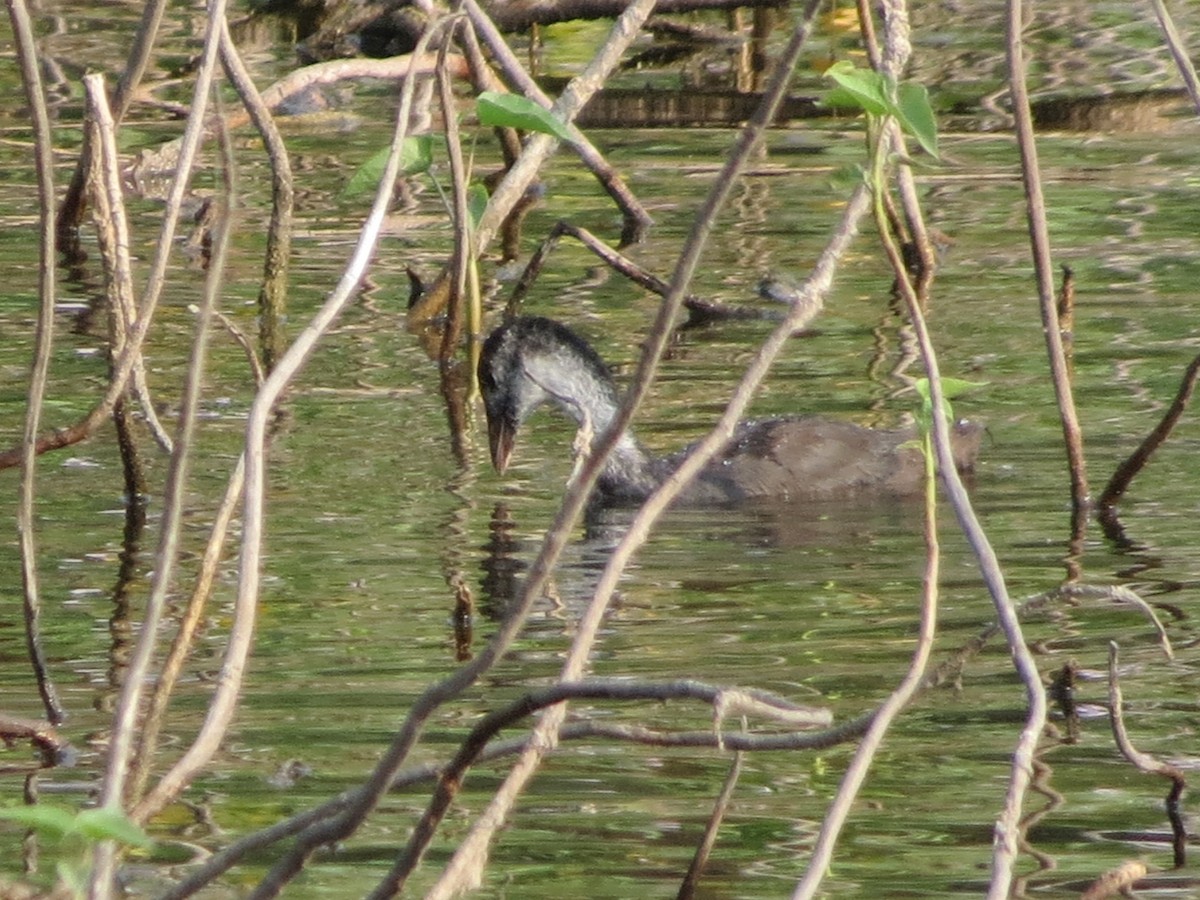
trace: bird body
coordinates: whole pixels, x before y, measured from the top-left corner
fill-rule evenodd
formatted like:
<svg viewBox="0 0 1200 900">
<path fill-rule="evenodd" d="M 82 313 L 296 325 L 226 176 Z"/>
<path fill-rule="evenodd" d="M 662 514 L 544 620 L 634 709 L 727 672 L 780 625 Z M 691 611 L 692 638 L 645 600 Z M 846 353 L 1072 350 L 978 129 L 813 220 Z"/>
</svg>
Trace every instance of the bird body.
<svg viewBox="0 0 1200 900">
<path fill-rule="evenodd" d="M 783 502 L 828 500 L 869 495 L 901 496 L 918 494 L 924 482 L 924 462 L 912 429 L 882 430 L 814 415 L 749 420 L 740 424 L 732 440 L 701 472 L 680 500 L 684 503 L 716 505 L 761 500 Z M 541 404 L 554 404 L 598 438 L 617 416 L 620 398 L 608 368 L 595 350 L 566 326 L 543 317 L 519 317 L 495 330 L 485 342 L 479 364 L 479 378 L 487 416 L 492 462 L 501 474 L 509 465 L 519 427 Z M 692 447 L 666 457 L 651 456 L 627 430 L 611 454 L 597 482 L 596 499 L 602 506 L 640 503 L 682 463 Z M 973 468 L 984 430 L 976 423 L 959 423 L 954 426 L 953 443 L 956 466 L 964 472 Z"/>
</svg>

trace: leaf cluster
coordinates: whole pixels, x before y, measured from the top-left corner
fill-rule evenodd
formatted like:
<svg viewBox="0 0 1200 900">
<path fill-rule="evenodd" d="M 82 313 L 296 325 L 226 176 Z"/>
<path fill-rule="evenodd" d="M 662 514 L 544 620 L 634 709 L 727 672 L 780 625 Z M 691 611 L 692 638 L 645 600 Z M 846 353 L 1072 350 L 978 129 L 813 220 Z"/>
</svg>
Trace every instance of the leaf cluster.
<svg viewBox="0 0 1200 900">
<path fill-rule="evenodd" d="M 566 123 L 550 110 L 521 95 L 491 91 L 484 91 L 476 99 L 476 114 L 479 124 L 488 127 L 507 127 L 523 131 L 547 134 L 565 142 L 574 140 Z M 427 134 L 406 137 L 401 146 L 400 175 L 416 175 L 428 172 L 433 166 L 433 137 Z M 384 147 L 375 153 L 357 169 L 346 185 L 342 196 L 353 197 L 373 191 L 383 174 L 390 154 L 390 147 Z M 473 222 L 477 221 L 488 198 L 482 186 L 475 185 L 469 197 Z"/>
<path fill-rule="evenodd" d="M 891 117 L 933 157 L 938 158 L 937 127 L 927 88 L 921 83 L 913 81 L 897 81 L 871 69 L 859 68 L 844 60 L 834 63 L 824 74 L 838 85 L 825 95 L 824 104 L 830 107 L 860 109 L 875 118 Z"/>
</svg>

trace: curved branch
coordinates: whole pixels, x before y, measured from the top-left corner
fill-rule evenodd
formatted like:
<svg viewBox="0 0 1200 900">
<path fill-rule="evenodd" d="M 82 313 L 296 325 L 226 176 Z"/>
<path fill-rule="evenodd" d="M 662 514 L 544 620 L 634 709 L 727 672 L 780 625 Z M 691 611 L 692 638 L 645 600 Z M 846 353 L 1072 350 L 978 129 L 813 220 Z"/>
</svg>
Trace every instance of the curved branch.
<svg viewBox="0 0 1200 900">
<path fill-rule="evenodd" d="M 1146 437 L 1138 447 L 1115 471 L 1100 497 L 1097 504 L 1101 516 L 1114 516 L 1113 509 L 1123 496 L 1134 479 L 1146 465 L 1153 454 L 1169 436 L 1188 406 L 1200 373 L 1200 356 L 1196 356 L 1186 369 L 1175 398 L 1159 423 Z"/>
<path fill-rule="evenodd" d="M 753 712 L 790 725 L 828 723 L 829 712 L 799 707 L 780 697 L 757 691 L 730 691 L 692 680 L 659 683 L 613 679 L 588 679 L 583 681 L 563 681 L 529 693 L 502 709 L 490 713 L 473 728 L 454 758 L 440 774 L 439 781 L 425 813 L 416 825 L 407 845 L 390 872 L 369 896 L 370 900 L 381 900 L 394 896 L 417 866 L 443 817 L 460 789 L 467 770 L 483 751 L 487 743 L 496 733 L 539 710 L 573 699 L 664 700 L 675 699 L 694 699 L 710 704 L 718 718 L 733 708 L 743 712 Z M 723 737 L 717 730 L 718 744 L 723 746 Z M 536 733 L 530 739 L 535 746 L 539 741 Z"/>
<path fill-rule="evenodd" d="M 36 168 L 40 213 L 39 278 L 39 309 L 35 333 L 35 347 L 22 443 L 13 453 L 13 464 L 20 463 L 22 467 L 17 525 L 21 558 L 26 644 L 47 718 L 53 725 L 65 721 L 65 713 L 52 682 L 41 641 L 40 622 L 41 607 L 34 535 L 34 510 L 37 437 L 47 381 L 52 347 L 55 295 L 55 195 L 50 120 L 46 106 L 32 24 L 24 0 L 10 0 L 8 6 L 24 88 L 33 120 Z"/>
</svg>

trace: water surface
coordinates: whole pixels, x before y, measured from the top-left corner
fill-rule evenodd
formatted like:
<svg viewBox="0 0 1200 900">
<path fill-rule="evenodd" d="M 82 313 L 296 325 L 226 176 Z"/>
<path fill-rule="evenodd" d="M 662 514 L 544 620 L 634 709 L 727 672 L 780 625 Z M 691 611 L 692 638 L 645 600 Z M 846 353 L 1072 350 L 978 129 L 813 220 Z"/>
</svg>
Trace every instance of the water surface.
<svg viewBox="0 0 1200 900">
<path fill-rule="evenodd" d="M 426 190 L 383 242 L 367 286 L 298 382 L 273 450 L 262 615 L 244 702 L 224 751 L 186 797 L 155 825 L 154 836 L 187 852 L 211 849 L 355 784 L 370 767 L 416 695 L 488 640 L 553 514 L 571 468 L 569 424 L 547 412 L 523 435 L 512 471 L 496 477 L 477 427 L 461 465 L 453 457 L 436 368 L 403 329 L 408 265 L 432 273 L 450 237 L 434 192 Z M 852 717 L 879 702 L 902 675 L 913 647 L 923 557 L 918 509 L 898 505 L 671 513 L 625 577 L 593 662 L 594 673 L 757 686 Z M 1157 420 L 1197 347 L 1196 124 L 1180 116 L 1166 133 L 1044 133 L 1041 142 L 1056 259 L 1077 276 L 1075 379 L 1092 476 L 1097 486 Z M 1015 147 L 1007 134 L 955 128 L 942 137 L 947 164 L 919 175 L 930 221 L 952 237 L 929 317 L 945 373 L 987 383 L 957 403 L 957 413 L 986 421 L 990 432 L 972 494 L 1017 599 L 1051 589 L 1068 574 L 1068 487 L 1033 289 Z M 826 886 L 834 896 L 979 896 L 1025 699 L 1003 647 L 995 644 L 970 661 L 955 684 L 924 696 L 894 727 L 849 823 Z M 673 896 L 730 760 L 718 751 L 668 751 L 595 742 L 565 747 L 549 760 L 494 849 L 486 896 Z M 1061 608 L 1026 625 L 1047 679 L 1071 662 L 1082 669 L 1077 699 L 1099 710 L 1108 640 L 1121 642 L 1129 725 L 1139 746 L 1189 768 L 1196 758 L 1197 674 L 1192 617 L 1200 571 L 1193 521 L 1200 506 L 1196 427 L 1186 420 L 1122 504 L 1125 543 L 1090 529 L 1077 562 L 1083 581 L 1131 587 L 1161 610 L 1178 651 L 1167 663 L 1142 618 L 1104 605 Z M 115 441 L 107 433 L 44 459 L 39 463 L 39 545 L 48 654 L 71 718 L 64 731 L 82 752 L 78 768 L 47 773 L 43 790 L 97 776 L 126 623 L 113 613 L 124 498 Z M 726 303 L 758 303 L 754 286 L 765 273 L 804 275 L 836 220 L 845 190 L 831 179 L 864 152 L 852 122 L 779 129 L 727 208 L 694 289 Z M 1076 744 L 1046 737 L 1047 793 L 1030 795 L 1027 811 L 1044 811 L 1019 866 L 1031 890 L 1061 897 L 1132 856 L 1169 869 L 1170 847 L 1138 833 L 1165 831 L 1164 786 L 1120 760 L 1103 715 L 1094 716 Z M 868 230 L 857 243 L 820 320 L 786 350 L 754 412 L 820 412 L 888 426 L 916 405 L 904 375 L 892 374 L 909 343 L 887 297 L 891 279 Z M 703 887 L 709 897 L 788 896 L 851 751 L 845 749 L 750 756 Z M 366 117 L 349 134 L 317 129 L 293 137 L 301 194 L 290 310 L 293 329 L 315 309 L 339 276 L 366 203 L 339 194 L 348 176 L 385 140 L 387 122 Z M 483 713 L 556 675 L 613 536 L 580 531 L 513 656 L 432 721 L 413 763 L 444 759 Z M 648 240 L 629 254 L 664 277 L 734 135 L 720 130 L 594 133 L 658 221 Z M 0 437 L 10 444 L 19 434 L 36 294 L 29 164 L 21 116 L 9 105 L 1 124 L 22 139 L 0 144 L 0 256 L 10 283 L 0 300 Z M 768 322 L 681 331 L 636 430 L 647 446 L 665 452 L 699 436 L 713 422 Z M 584 249 L 561 243 L 526 306 L 580 328 L 624 377 L 633 366 L 658 300 L 604 272 Z M 189 553 L 199 552 L 253 393 L 240 348 L 217 337 L 185 532 Z M 104 382 L 103 317 L 81 318 L 99 283 L 95 259 L 63 283 L 47 425 L 65 425 L 86 410 Z M 289 889 L 289 897 L 360 896 L 385 872 L 428 794 L 416 788 L 391 796 L 368 826 Z M 945 660 L 995 618 L 971 555 L 943 509 L 942 621 L 936 660 Z M 563 154 L 546 171 L 546 201 L 526 221 L 526 252 L 563 216 L 610 237 L 619 222 L 596 183 Z M 241 148 L 245 207 L 224 310 L 252 333 L 267 180 L 251 141 Z M 233 598 L 236 559 L 228 558 L 205 624 L 205 653 L 192 664 L 169 726 L 168 756 L 187 743 L 204 713 Z M 171 408 L 203 274 L 180 260 L 154 336 L 151 384 Z M 24 655 L 14 536 L 1 556 L 0 676 L 6 714 L 40 715 Z M 416 882 L 427 886 L 506 770 L 494 764 L 474 772 Z M 682 705 L 578 705 L 576 713 L 663 728 L 711 728 L 707 710 Z M 131 600 L 134 621 L 147 590 L 159 501 L 154 495 Z M 132 208 L 140 253 L 149 256 L 159 209 L 147 200 Z M 453 584 L 462 580 L 477 603 L 469 634 L 455 629 Z M 274 854 L 253 856 L 224 882 L 232 895 L 261 876 Z M 20 833 L 0 828 L 0 873 L 20 873 Z M 176 128 L 145 113 L 130 140 L 152 146 Z M 144 894 L 175 871 L 152 866 L 138 872 Z M 0 780 L 11 803 L 20 797 L 20 777 Z M 166 463 L 146 446 L 153 484 Z M 379 109 L 379 87 L 353 110 Z M 78 108 L 61 109 L 67 142 Z M 284 61 L 260 60 L 266 81 Z M 277 777 L 298 760 L 301 779 Z"/>
</svg>

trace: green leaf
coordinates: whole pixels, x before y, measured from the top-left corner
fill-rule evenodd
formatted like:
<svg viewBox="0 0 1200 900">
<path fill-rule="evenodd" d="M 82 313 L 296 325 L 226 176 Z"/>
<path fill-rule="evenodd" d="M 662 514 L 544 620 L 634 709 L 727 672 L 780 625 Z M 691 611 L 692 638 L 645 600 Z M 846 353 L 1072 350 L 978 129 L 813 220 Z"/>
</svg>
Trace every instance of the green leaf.
<svg viewBox="0 0 1200 900">
<path fill-rule="evenodd" d="M 385 170 L 390 153 L 390 147 L 383 147 L 362 164 L 349 180 L 342 192 L 342 197 L 353 197 L 376 190 Z M 427 171 L 432 163 L 432 137 L 428 135 L 407 136 L 401 146 L 400 155 L 400 174 L 409 175 L 417 174 Z"/>
<path fill-rule="evenodd" d="M 926 152 L 935 158 L 939 156 L 936 118 L 932 109 L 926 87 L 918 82 L 906 81 L 899 85 L 897 91 L 897 117 L 905 131 L 912 135 Z"/>
<path fill-rule="evenodd" d="M 824 75 L 837 83 L 838 87 L 828 92 L 823 101 L 826 106 L 847 108 L 859 108 L 870 114 L 881 116 L 893 112 L 893 105 L 889 99 L 883 76 L 870 69 L 860 69 L 844 59 L 827 68 Z"/>
<path fill-rule="evenodd" d="M 869 184 L 869 175 L 862 164 L 850 164 L 833 170 L 829 176 L 828 183 L 831 189 L 840 192 L 847 192 L 865 184 Z"/>
<path fill-rule="evenodd" d="M 131 821 L 121 810 L 111 807 L 104 807 L 84 810 L 77 815 L 75 823 L 75 830 L 94 841 L 107 840 L 114 840 L 126 845 L 141 847 L 149 846 L 152 842 L 142 829 Z"/>
<path fill-rule="evenodd" d="M 989 382 L 975 382 L 949 377 L 942 377 L 941 381 L 943 396 L 948 400 L 958 398 L 973 388 L 988 386 Z M 926 403 L 931 402 L 931 398 L 928 378 L 919 378 L 915 383 L 915 387 L 918 393 Z"/>
<path fill-rule="evenodd" d="M 476 182 L 468 186 L 467 193 L 467 206 L 472 229 L 476 228 L 489 200 L 488 192 L 482 184 Z"/>
<path fill-rule="evenodd" d="M 73 830 L 75 822 L 75 812 L 56 807 L 39 804 L 23 806 L 0 808 L 0 819 L 14 822 L 47 835 L 61 838 Z"/>
<path fill-rule="evenodd" d="M 549 110 L 521 95 L 488 91 L 480 93 L 477 99 L 477 115 L 481 125 L 496 127 L 508 127 L 547 134 L 566 142 L 573 142 L 572 134 L 564 122 Z"/>
<path fill-rule="evenodd" d="M 946 416 L 953 421 L 953 411 L 950 404 L 951 400 L 960 396 L 973 388 L 985 386 L 988 382 L 974 382 L 948 377 L 944 377 L 940 380 L 942 388 Z M 923 377 L 916 380 L 914 386 L 918 394 L 922 399 L 921 409 L 916 414 L 918 425 L 922 432 L 927 433 L 932 429 L 932 400 L 928 378 Z"/>
</svg>

